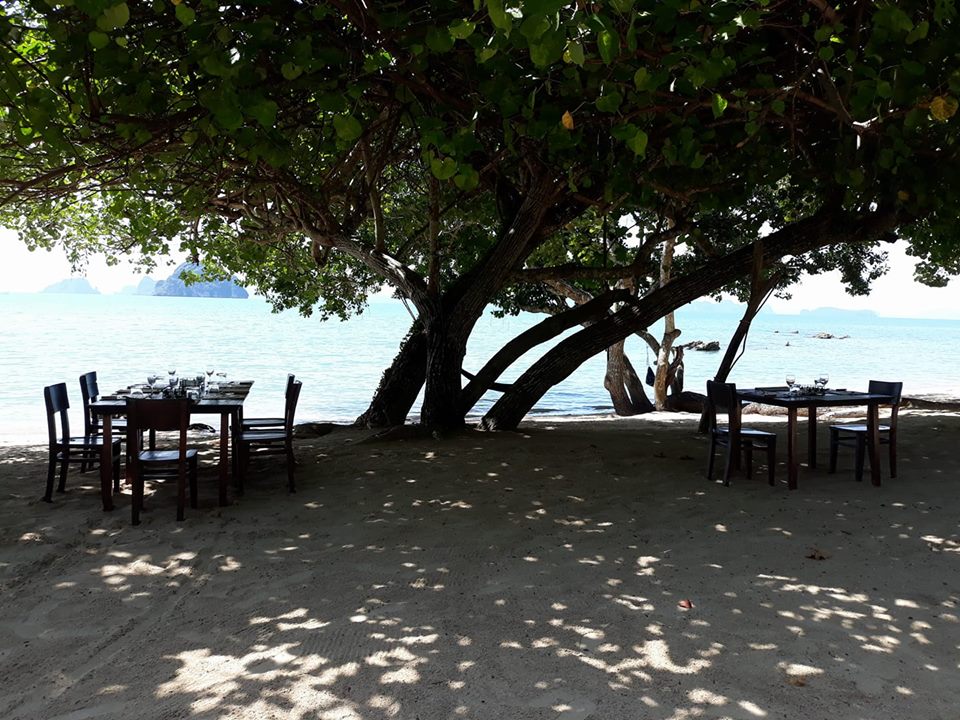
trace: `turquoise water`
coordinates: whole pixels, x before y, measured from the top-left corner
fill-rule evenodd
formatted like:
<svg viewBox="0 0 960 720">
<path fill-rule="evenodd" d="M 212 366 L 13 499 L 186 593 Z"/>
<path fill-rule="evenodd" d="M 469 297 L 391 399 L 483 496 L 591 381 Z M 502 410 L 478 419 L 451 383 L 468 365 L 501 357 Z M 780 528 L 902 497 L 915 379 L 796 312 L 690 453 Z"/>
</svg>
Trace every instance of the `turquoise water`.
<svg viewBox="0 0 960 720">
<path fill-rule="evenodd" d="M 104 295 L 0 294 L 3 333 L 0 337 L 0 370 L 7 379 L 0 397 L 0 443 L 21 442 L 45 439 L 42 387 L 65 380 L 75 409 L 80 404 L 78 376 L 97 369 L 104 393 L 174 368 L 181 374 L 198 374 L 210 365 L 236 379 L 252 379 L 256 383 L 244 409 L 248 415 L 277 414 L 281 409 L 286 374 L 293 371 L 304 383 L 297 420 L 351 421 L 364 410 L 411 321 L 400 302 L 378 297 L 364 314 L 345 322 L 303 318 L 293 312 L 274 314 L 261 299 L 240 300 Z M 785 372 L 792 371 L 801 382 L 811 382 L 815 373 L 827 371 L 831 387 L 864 388 L 869 378 L 905 381 L 905 393 L 960 396 L 960 321 L 774 315 L 768 312 L 755 320 L 746 351 L 730 378 L 742 386 L 782 384 Z M 535 413 L 580 414 L 610 412 L 610 402 L 602 386 L 604 362 L 596 357 L 541 399 Z M 736 308 L 699 302 L 678 312 L 681 341 L 720 340 L 724 347 L 739 318 Z M 540 320 L 541 316 L 523 315 L 504 319 L 487 316 L 480 321 L 468 347 L 466 369 L 476 371 L 507 340 Z M 705 380 L 713 374 L 722 354 L 689 351 L 686 355 L 686 388 L 701 391 Z M 636 368 L 642 373 L 649 358 L 642 341 L 632 338 L 627 349 Z M 536 352 L 525 357 L 500 380 L 508 383 L 537 358 Z M 473 411 L 479 416 L 498 396 L 490 392 Z M 851 335 L 845 340 L 813 339 L 816 332 Z M 70 414 L 75 427 L 82 421 L 79 410 Z"/>
</svg>

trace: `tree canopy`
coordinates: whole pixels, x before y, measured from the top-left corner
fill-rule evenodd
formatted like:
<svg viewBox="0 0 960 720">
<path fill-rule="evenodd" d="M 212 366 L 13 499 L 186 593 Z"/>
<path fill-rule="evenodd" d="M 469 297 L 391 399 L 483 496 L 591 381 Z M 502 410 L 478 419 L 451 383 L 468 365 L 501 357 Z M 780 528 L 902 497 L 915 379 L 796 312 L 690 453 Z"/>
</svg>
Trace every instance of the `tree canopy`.
<svg viewBox="0 0 960 720">
<path fill-rule="evenodd" d="M 590 3 L 550 0 L 392 3 L 176 0 L 134 4 L 109 0 L 36 0 L 7 4 L 0 15 L 0 219 L 33 245 L 63 244 L 77 258 L 89 251 L 157 257 L 179 243 L 189 254 L 257 285 L 277 304 L 344 314 L 360 307 L 371 287 L 386 280 L 414 305 L 421 320 L 403 359 L 404 397 L 426 380 L 425 423 L 445 428 L 463 421 L 459 375 L 466 339 L 485 305 L 511 285 L 555 279 L 615 277 L 621 261 L 635 277 L 653 277 L 657 253 L 603 254 L 601 237 L 561 238 L 578 217 L 669 212 L 682 220 L 689 251 L 669 289 L 649 281 L 560 362 L 550 354 L 503 401 L 514 406 L 504 427 L 587 350 L 650 322 L 650 316 L 749 276 L 752 257 L 762 257 L 766 268 L 841 267 L 856 289 L 873 242 L 893 230 L 912 240 L 924 281 L 941 282 L 960 267 L 953 223 L 958 211 L 956 96 L 960 93 L 956 12 L 952 0 L 832 5 L 822 0 L 803 3 L 618 0 Z M 784 197 L 763 254 L 742 246 L 757 241 L 759 227 L 738 237 L 720 217 L 759 218 L 757 199 L 771 193 Z"/>
</svg>

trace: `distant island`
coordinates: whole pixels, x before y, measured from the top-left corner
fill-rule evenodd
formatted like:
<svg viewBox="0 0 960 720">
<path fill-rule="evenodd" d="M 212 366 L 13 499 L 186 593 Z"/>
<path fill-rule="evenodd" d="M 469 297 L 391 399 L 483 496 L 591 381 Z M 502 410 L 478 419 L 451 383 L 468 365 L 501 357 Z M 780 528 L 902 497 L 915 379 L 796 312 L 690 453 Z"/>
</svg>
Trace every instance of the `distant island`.
<svg viewBox="0 0 960 720">
<path fill-rule="evenodd" d="M 248 293 L 232 279 L 228 280 L 198 282 L 188 285 L 183 280 L 181 276 L 185 272 L 201 272 L 202 268 L 194 263 L 186 262 L 178 266 L 171 276 L 165 280 L 156 281 L 152 294 L 156 296 L 207 297 L 244 299 L 248 298 Z"/>
<path fill-rule="evenodd" d="M 153 295 L 156 284 L 156 281 L 146 275 L 137 285 L 132 285 L 126 286 L 118 292 L 119 294 L 128 295 Z"/>
<path fill-rule="evenodd" d="M 99 294 L 99 290 L 93 287 L 85 277 L 72 277 L 57 282 L 45 288 L 41 292 L 46 293 L 69 294 Z"/>
</svg>

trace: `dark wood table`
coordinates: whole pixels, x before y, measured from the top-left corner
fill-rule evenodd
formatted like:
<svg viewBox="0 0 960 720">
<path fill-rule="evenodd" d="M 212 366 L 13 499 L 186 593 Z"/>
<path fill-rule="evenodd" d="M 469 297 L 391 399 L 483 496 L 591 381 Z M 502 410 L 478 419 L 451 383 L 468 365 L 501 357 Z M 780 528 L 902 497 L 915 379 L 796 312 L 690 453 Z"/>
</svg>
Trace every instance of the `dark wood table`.
<svg viewBox="0 0 960 720">
<path fill-rule="evenodd" d="M 788 487 L 792 490 L 797 488 L 798 469 L 799 465 L 797 454 L 797 422 L 798 410 L 806 408 L 808 416 L 808 463 L 810 468 L 816 468 L 817 436 L 817 407 L 852 406 L 867 406 L 867 450 L 870 463 L 871 481 L 874 486 L 881 486 L 878 452 L 879 444 L 879 405 L 892 403 L 892 396 L 842 390 L 829 390 L 823 395 L 812 394 L 790 395 L 786 389 L 759 388 L 747 389 L 737 388 L 737 395 L 740 400 L 786 408 L 788 412 L 787 435 L 788 477 Z M 740 421 L 740 404 L 734 414 L 738 428 Z"/>
<path fill-rule="evenodd" d="M 232 421 L 234 427 L 239 428 L 242 415 L 242 406 L 253 382 L 245 382 L 225 387 L 223 393 L 208 395 L 191 404 L 191 415 L 212 414 L 220 414 L 219 459 L 218 463 L 219 477 L 219 496 L 218 501 L 221 506 L 228 504 L 228 488 L 230 461 L 230 426 Z M 112 463 L 109 455 L 112 437 L 112 417 L 126 414 L 126 400 L 118 397 L 98 400 L 90 404 L 91 410 L 103 421 L 103 446 L 107 452 L 102 451 L 100 480 L 103 509 L 108 512 L 114 509 L 112 494 Z"/>
</svg>

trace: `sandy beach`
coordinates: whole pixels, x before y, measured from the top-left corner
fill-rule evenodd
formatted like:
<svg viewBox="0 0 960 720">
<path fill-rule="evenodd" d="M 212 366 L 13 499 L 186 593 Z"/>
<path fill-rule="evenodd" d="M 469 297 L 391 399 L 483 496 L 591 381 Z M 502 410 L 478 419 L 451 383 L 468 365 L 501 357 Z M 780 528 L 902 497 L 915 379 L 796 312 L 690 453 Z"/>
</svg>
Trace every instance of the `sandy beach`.
<svg viewBox="0 0 960 720">
<path fill-rule="evenodd" d="M 912 409 L 901 413 L 900 473 L 891 480 L 884 456 L 882 488 L 854 481 L 852 451 L 845 451 L 837 475 L 826 473 L 826 429 L 821 423 L 820 468 L 801 468 L 799 490 L 788 492 L 782 448 L 776 488 L 767 486 L 763 471 L 725 487 L 705 480 L 707 441 L 690 415 L 658 414 L 632 419 L 526 423 L 518 434 L 466 432 L 446 439 L 371 440 L 369 433 L 349 429 L 298 442 L 298 494 L 286 493 L 283 463 L 253 465 L 247 493 L 227 508 L 217 507 L 211 448 L 201 475 L 201 506 L 176 523 L 172 487 L 150 494 L 143 525 L 131 527 L 126 491 L 112 514 L 100 511 L 96 473 L 69 472 L 67 493 L 41 503 L 46 447 L 0 447 L 0 717 L 12 720 L 223 718 L 354 720 L 536 720 L 737 718 L 869 719 L 912 718 L 955 720 L 960 716 L 960 473 L 960 415 Z M 785 433 L 782 418 L 746 418 Z"/>
</svg>

